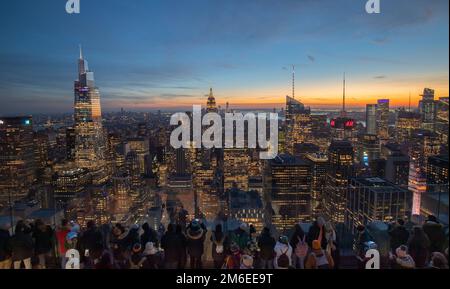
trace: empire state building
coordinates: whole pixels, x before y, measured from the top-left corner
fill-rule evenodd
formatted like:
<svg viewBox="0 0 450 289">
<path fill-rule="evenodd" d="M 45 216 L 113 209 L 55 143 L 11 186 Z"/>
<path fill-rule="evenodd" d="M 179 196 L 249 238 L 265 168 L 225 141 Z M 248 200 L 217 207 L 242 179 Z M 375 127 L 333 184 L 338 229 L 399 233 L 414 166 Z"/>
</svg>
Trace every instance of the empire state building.
<svg viewBox="0 0 450 289">
<path fill-rule="evenodd" d="M 106 163 L 105 159 L 106 155 L 106 143 L 103 131 L 99 89 L 95 87 L 94 74 L 88 67 L 88 62 L 84 59 L 82 51 L 80 46 L 80 56 L 78 62 L 78 79 L 74 84 L 74 117 L 75 139 L 75 160 L 77 167 L 87 169 L 91 172 L 94 184 L 102 184 L 106 179 L 105 167 Z"/>
</svg>

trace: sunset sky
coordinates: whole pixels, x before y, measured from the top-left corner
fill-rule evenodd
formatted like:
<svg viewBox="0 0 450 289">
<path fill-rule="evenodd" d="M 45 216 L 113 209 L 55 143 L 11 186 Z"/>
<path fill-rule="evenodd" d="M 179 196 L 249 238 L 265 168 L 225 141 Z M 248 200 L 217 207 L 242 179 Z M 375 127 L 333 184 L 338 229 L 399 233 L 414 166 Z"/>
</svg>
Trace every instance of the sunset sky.
<svg viewBox="0 0 450 289">
<path fill-rule="evenodd" d="M 435 88 L 437 97 L 449 96 L 449 28 L 448 0 L 381 0 L 381 14 L 367 14 L 364 9 L 366 0 L 128 0 L 81 0 L 81 15 L 70 15 L 65 12 L 65 1 L 43 0 L 6 0 L 1 3 L 0 15 L 2 42 L 0 49 L 0 114 L 14 114 L 71 112 L 73 104 L 73 82 L 76 77 L 78 45 L 82 44 L 90 68 L 94 71 L 104 110 L 129 109 L 173 108 L 205 103 L 209 87 L 213 87 L 217 102 L 222 105 L 228 101 L 232 106 L 261 107 L 281 106 L 286 96 L 291 94 L 291 65 L 296 64 L 296 97 L 313 108 L 340 106 L 342 94 L 342 74 L 347 74 L 347 101 L 349 106 L 363 106 L 367 103 L 375 103 L 378 98 L 390 98 L 392 106 L 407 105 L 409 92 L 415 106 L 424 87 Z"/>
</svg>

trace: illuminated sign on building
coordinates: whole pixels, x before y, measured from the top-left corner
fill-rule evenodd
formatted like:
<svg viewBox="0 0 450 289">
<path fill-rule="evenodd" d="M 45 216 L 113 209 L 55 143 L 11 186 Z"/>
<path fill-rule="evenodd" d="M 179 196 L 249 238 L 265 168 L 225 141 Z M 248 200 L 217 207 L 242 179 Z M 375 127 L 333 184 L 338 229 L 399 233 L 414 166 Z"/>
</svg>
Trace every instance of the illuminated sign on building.
<svg viewBox="0 0 450 289">
<path fill-rule="evenodd" d="M 332 119 L 330 122 L 330 126 L 333 128 L 349 129 L 353 129 L 355 126 L 355 120 L 348 118 L 335 118 L 337 119 Z"/>
</svg>

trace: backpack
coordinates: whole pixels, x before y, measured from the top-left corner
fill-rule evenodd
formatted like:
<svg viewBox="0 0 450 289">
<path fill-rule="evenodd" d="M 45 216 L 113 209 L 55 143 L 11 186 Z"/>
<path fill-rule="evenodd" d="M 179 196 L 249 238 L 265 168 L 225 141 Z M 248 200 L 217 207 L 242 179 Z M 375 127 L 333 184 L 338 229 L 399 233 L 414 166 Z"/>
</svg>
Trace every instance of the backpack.
<svg viewBox="0 0 450 289">
<path fill-rule="evenodd" d="M 298 241 L 297 245 L 296 243 L 295 251 L 295 255 L 300 258 L 305 257 L 307 256 L 308 250 L 308 245 L 306 241 L 305 243 L 305 237 L 307 236 L 303 236 L 303 239 L 300 239 L 297 235 Z"/>
<path fill-rule="evenodd" d="M 290 264 L 290 261 L 288 255 L 287 257 L 287 253 L 289 249 L 289 247 L 288 247 L 285 252 L 282 253 L 277 259 L 278 268 L 279 267 L 284 268 L 288 268 Z"/>
</svg>

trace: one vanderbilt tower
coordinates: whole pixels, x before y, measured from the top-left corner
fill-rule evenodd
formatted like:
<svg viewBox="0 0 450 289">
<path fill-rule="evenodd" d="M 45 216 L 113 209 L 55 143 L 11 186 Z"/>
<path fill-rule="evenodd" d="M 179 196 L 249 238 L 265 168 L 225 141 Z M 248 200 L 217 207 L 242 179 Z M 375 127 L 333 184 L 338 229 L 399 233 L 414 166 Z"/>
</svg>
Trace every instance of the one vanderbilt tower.
<svg viewBox="0 0 450 289">
<path fill-rule="evenodd" d="M 93 184 L 100 184 L 106 181 L 106 175 L 105 168 L 106 144 L 103 131 L 99 89 L 95 87 L 94 74 L 88 67 L 88 62 L 84 59 L 82 50 L 80 45 L 80 54 L 78 62 L 78 79 L 74 84 L 74 124 L 76 137 L 75 138 L 75 160 L 77 167 L 87 169 L 92 173 Z"/>
</svg>

